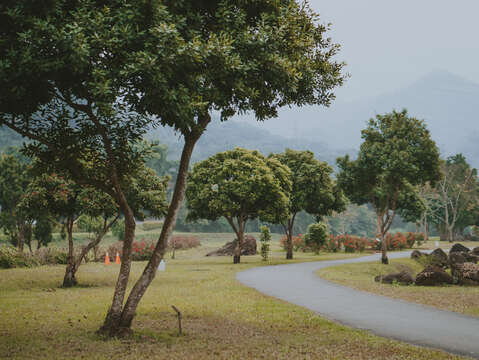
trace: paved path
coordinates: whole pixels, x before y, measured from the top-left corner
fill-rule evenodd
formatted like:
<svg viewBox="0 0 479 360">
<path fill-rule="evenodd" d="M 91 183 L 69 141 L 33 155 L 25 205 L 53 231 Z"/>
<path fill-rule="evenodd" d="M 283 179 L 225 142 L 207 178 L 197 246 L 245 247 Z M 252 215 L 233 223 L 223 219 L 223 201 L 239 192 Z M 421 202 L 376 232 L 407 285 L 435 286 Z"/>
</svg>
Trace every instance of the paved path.
<svg viewBox="0 0 479 360">
<path fill-rule="evenodd" d="M 379 260 L 380 253 L 369 256 L 353 259 L 304 263 L 270 266 L 254 268 L 238 273 L 236 278 L 244 284 L 254 288 L 263 293 L 304 307 L 314 311 L 330 319 L 352 327 L 369 330 L 378 335 L 404 341 L 410 343 L 423 346 L 442 349 L 452 353 L 474 357 L 479 359 L 479 319 L 448 311 L 440 310 L 426 306 L 393 299 L 356 290 L 332 283 L 320 278 L 314 273 L 319 269 L 341 264 Z M 396 258 L 408 256 L 409 252 L 387 254 L 391 258 Z"/>
</svg>

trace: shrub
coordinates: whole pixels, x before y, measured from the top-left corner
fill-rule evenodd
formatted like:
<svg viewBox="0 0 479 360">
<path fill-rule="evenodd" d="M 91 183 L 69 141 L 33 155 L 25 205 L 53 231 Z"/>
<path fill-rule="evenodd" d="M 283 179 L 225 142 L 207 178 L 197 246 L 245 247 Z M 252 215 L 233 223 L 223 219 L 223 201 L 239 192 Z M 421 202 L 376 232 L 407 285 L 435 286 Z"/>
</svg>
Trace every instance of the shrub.
<svg viewBox="0 0 479 360">
<path fill-rule="evenodd" d="M 407 248 L 412 248 L 414 245 L 416 241 L 417 237 L 418 234 L 412 232 L 408 232 L 406 236 Z"/>
<path fill-rule="evenodd" d="M 201 244 L 199 240 L 196 236 L 175 235 L 170 237 L 169 243 L 169 247 L 172 249 L 178 250 L 182 250 L 194 248 L 200 246 Z"/>
<path fill-rule="evenodd" d="M 309 249 L 305 242 L 302 234 L 298 234 L 297 236 L 293 236 L 292 238 L 293 250 L 296 251 L 301 251 L 305 252 L 309 250 Z M 280 239 L 280 244 L 282 248 L 286 251 L 287 251 L 287 237 L 285 236 Z"/>
<path fill-rule="evenodd" d="M 27 253 L 19 253 L 17 249 L 18 248 L 9 245 L 5 246 L 0 246 L 0 268 L 8 268 L 27 267 L 31 267 L 39 265 L 39 262 L 31 255 Z"/>
<path fill-rule="evenodd" d="M 366 247 L 368 244 L 368 240 L 365 238 L 361 237 L 346 235 L 342 238 L 343 245 L 344 247 L 344 251 L 348 253 L 353 253 L 357 251 L 362 252 L 366 249 Z"/>
<path fill-rule="evenodd" d="M 308 226 L 306 234 L 304 238 L 305 244 L 312 249 L 316 254 L 319 253 L 320 248 L 325 244 L 328 238 L 327 229 L 326 225 L 323 223 L 316 223 Z"/>
<path fill-rule="evenodd" d="M 125 223 L 123 219 L 118 219 L 112 227 L 112 232 L 113 236 L 118 237 L 116 238 L 120 241 L 122 241 L 124 240 L 125 232 Z"/>
<path fill-rule="evenodd" d="M 271 236 L 269 228 L 266 226 L 261 226 L 261 233 L 260 237 L 261 247 L 260 253 L 263 261 L 267 261 L 269 253 Z"/>
<path fill-rule="evenodd" d="M 339 236 L 335 236 L 331 234 L 324 247 L 325 250 L 329 252 L 336 252 L 340 250 L 342 245 L 342 238 Z"/>
<path fill-rule="evenodd" d="M 425 240 L 425 234 L 421 232 L 420 233 L 416 233 L 415 235 L 415 239 L 417 243 L 418 247 L 419 245 L 420 247 Z"/>
<path fill-rule="evenodd" d="M 37 261 L 42 265 L 47 265 L 66 264 L 67 262 L 68 253 L 63 249 L 58 249 L 50 247 L 44 247 L 35 251 L 34 256 Z"/>
<path fill-rule="evenodd" d="M 132 247 L 132 260 L 135 261 L 142 261 L 149 260 L 151 257 L 155 248 L 155 243 L 153 240 L 149 239 L 145 240 L 145 239 L 140 240 L 142 241 L 137 242 L 133 242 Z"/>
<path fill-rule="evenodd" d="M 162 222 L 144 222 L 142 225 L 142 229 L 146 231 L 154 230 L 162 228 L 163 224 Z"/>
</svg>

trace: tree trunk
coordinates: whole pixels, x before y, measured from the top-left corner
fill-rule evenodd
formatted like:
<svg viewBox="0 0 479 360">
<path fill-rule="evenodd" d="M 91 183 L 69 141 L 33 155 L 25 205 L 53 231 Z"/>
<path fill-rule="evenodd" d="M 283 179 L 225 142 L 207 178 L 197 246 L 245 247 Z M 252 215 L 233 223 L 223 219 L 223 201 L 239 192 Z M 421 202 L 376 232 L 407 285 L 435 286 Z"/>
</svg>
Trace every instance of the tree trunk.
<svg viewBox="0 0 479 360">
<path fill-rule="evenodd" d="M 180 206 L 185 194 L 188 169 L 194 147 L 207 125 L 211 120 L 209 113 L 197 120 L 200 126 L 193 129 L 190 133 L 185 136 L 185 142 L 182 153 L 177 177 L 172 199 L 165 218 L 161 233 L 152 256 L 149 261 L 140 277 L 133 287 L 122 310 L 122 307 L 130 266 L 131 245 L 134 234 L 134 218 L 133 221 L 133 226 L 125 227 L 125 238 L 123 250 L 124 260 L 123 260 L 112 306 L 106 318 L 103 326 L 99 331 L 110 336 L 122 336 L 130 333 L 131 324 L 136 313 L 136 309 L 139 303 L 156 274 L 158 266 L 163 258 L 167 248 L 169 238 L 173 231 Z M 125 257 L 125 245 L 127 242 L 129 245 Z"/>
<path fill-rule="evenodd" d="M 122 319 L 123 304 L 124 300 L 131 267 L 131 259 L 132 245 L 134 238 L 136 225 L 133 213 L 128 204 L 124 204 L 122 211 L 125 217 L 125 234 L 123 242 L 123 256 L 112 302 L 112 304 L 108 312 L 103 325 L 99 330 L 100 333 L 111 337 L 121 337 L 131 334 L 130 326 L 123 326 L 121 321 Z"/>
<path fill-rule="evenodd" d="M 24 225 L 19 225 L 19 229 L 17 239 L 17 244 L 18 252 L 23 254 L 24 248 L 25 230 Z"/>
<path fill-rule="evenodd" d="M 233 261 L 234 264 L 240 264 L 241 252 L 243 246 L 244 238 L 245 221 L 243 221 L 241 217 L 239 218 L 238 219 L 238 226 L 237 241 Z"/>
<path fill-rule="evenodd" d="M 292 260 L 293 258 L 293 239 L 294 223 L 296 214 L 292 214 L 290 219 L 288 219 L 288 222 L 286 230 L 287 240 L 287 248 L 286 259 L 288 260 Z"/>
<path fill-rule="evenodd" d="M 71 217 L 67 219 L 67 225 L 68 247 L 68 251 L 67 264 L 64 278 L 62 287 L 71 287 L 76 285 L 77 283 L 75 276 L 76 272 L 76 269 L 74 255 L 74 249 L 72 236 L 73 226 L 74 219 Z"/>
<path fill-rule="evenodd" d="M 387 255 L 387 245 L 385 239 L 384 233 L 381 233 L 381 254 L 382 252 L 381 260 L 382 264 L 389 264 L 389 263 Z"/>
<path fill-rule="evenodd" d="M 288 231 L 287 236 L 287 248 L 286 259 L 289 260 L 293 259 L 293 246 L 292 235 L 291 231 Z"/>
</svg>

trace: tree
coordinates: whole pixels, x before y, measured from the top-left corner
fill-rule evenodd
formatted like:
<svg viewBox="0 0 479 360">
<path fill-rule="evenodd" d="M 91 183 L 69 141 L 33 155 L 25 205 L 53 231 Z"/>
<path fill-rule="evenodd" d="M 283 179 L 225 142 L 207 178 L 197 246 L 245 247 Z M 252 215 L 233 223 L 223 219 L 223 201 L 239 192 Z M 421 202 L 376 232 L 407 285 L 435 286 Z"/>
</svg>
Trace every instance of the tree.
<svg viewBox="0 0 479 360">
<path fill-rule="evenodd" d="M 261 230 L 260 240 L 261 244 L 261 248 L 260 250 L 261 256 L 263 261 L 267 261 L 269 256 L 270 246 L 271 236 L 270 229 L 266 226 L 261 226 L 260 230 Z"/>
<path fill-rule="evenodd" d="M 291 186 L 289 169 L 274 159 L 266 159 L 257 151 L 236 148 L 230 151 L 219 153 L 205 160 L 195 164 L 188 178 L 188 186 L 186 192 L 188 219 L 193 220 L 201 219 L 216 220 L 223 216 L 232 227 L 237 237 L 234 259 L 235 264 L 240 263 L 241 248 L 243 243 L 245 228 L 247 221 L 258 217 L 269 222 L 284 218 L 287 213 L 288 194 Z"/>
<path fill-rule="evenodd" d="M 328 238 L 327 226 L 323 223 L 315 223 L 309 225 L 306 233 L 304 238 L 307 246 L 313 249 L 313 251 L 317 254 L 319 253 L 320 249 L 326 242 Z"/>
<path fill-rule="evenodd" d="M 314 158 L 314 154 L 310 151 L 298 151 L 288 149 L 283 153 L 270 155 L 270 158 L 276 159 L 286 166 L 291 170 L 291 176 L 292 188 L 289 197 L 289 216 L 282 224 L 284 230 L 287 236 L 287 250 L 286 259 L 293 259 L 293 245 L 292 241 L 295 219 L 299 212 L 304 211 L 319 218 L 327 215 L 331 215 L 333 211 L 342 212 L 345 208 L 345 200 L 341 191 L 336 185 L 331 176 L 333 169 L 325 162 L 320 161 Z"/>
<path fill-rule="evenodd" d="M 413 209 L 418 206 L 416 186 L 429 182 L 434 183 L 440 179 L 440 169 L 439 152 L 423 121 L 408 116 L 407 111 L 398 112 L 394 111 L 383 115 L 377 115 L 375 119 L 370 119 L 368 127 L 362 131 L 363 142 L 356 160 L 350 160 L 348 156 L 338 158 L 337 163 L 340 170 L 338 177 L 338 183 L 352 202 L 358 204 L 371 203 L 376 214 L 377 222 L 377 234 L 382 244 L 382 263 L 388 264 L 386 243 L 384 237 L 391 225 L 398 210 Z"/>
<path fill-rule="evenodd" d="M 17 246 L 19 252 L 23 252 L 25 242 L 29 243 L 28 237 L 31 237 L 32 221 L 29 220 L 26 215 L 19 206 L 23 195 L 29 185 L 31 178 L 28 172 L 28 164 L 22 162 L 16 157 L 12 155 L 0 155 L 0 226 L 9 237 L 13 245 Z"/>
<path fill-rule="evenodd" d="M 59 174 L 41 175 L 31 183 L 24 196 L 21 205 L 25 213 L 36 213 L 44 211 L 59 217 L 65 227 L 68 241 L 68 251 L 67 264 L 62 287 L 70 287 L 77 284 L 76 274 L 87 253 L 101 242 L 104 236 L 116 222 L 120 216 L 119 208 L 109 195 L 92 187 L 81 186 Z M 169 178 L 158 178 L 152 170 L 144 167 L 138 177 L 131 180 L 132 185 L 126 195 L 136 218 L 144 220 L 145 210 L 157 217 L 164 215 L 166 211 L 166 185 Z M 83 216 L 100 220 L 98 224 L 93 224 L 89 221 L 90 230 L 95 233 L 95 237 L 81 250 L 78 256 L 74 255 L 73 224 Z M 37 171 L 43 165 L 36 163 Z"/>
<path fill-rule="evenodd" d="M 36 142 L 28 146 L 30 152 L 68 171 L 73 179 L 80 184 L 90 185 L 109 194 L 118 205 L 125 219 L 124 261 L 121 266 L 112 302 L 101 331 L 110 336 L 128 334 L 139 302 L 156 274 L 156 270 L 167 249 L 168 239 L 173 230 L 179 206 L 184 196 L 188 168 L 194 146 L 211 120 L 210 111 L 218 111 L 223 122 L 238 113 L 251 111 L 259 121 L 276 116 L 280 107 L 291 105 L 329 105 L 334 97 L 332 90 L 343 83 L 342 64 L 333 60 L 340 48 L 324 35 L 328 28 L 318 23 L 318 17 L 307 4 L 294 1 L 217 2 L 179 1 L 156 2 L 135 0 L 126 2 L 118 0 L 102 3 L 92 1 L 74 2 L 63 0 L 41 3 L 23 0 L 0 4 L 0 33 L 3 40 L 0 44 L 0 87 L 13 90 L 0 93 L 0 123 Z M 150 260 L 125 301 L 135 227 L 134 215 L 125 195 L 130 177 L 145 156 L 133 148 L 149 128 L 159 125 L 170 126 L 182 135 L 185 140 L 175 185 L 162 231 Z"/>
<path fill-rule="evenodd" d="M 462 154 L 459 154 L 449 157 L 442 163 L 441 168 L 443 176 L 436 186 L 435 199 L 434 223 L 444 228 L 447 238 L 450 242 L 454 241 L 456 232 L 462 233 L 467 226 L 475 224 L 478 212 L 479 188 L 479 182 L 477 178 L 477 169 L 471 168 Z"/>
</svg>

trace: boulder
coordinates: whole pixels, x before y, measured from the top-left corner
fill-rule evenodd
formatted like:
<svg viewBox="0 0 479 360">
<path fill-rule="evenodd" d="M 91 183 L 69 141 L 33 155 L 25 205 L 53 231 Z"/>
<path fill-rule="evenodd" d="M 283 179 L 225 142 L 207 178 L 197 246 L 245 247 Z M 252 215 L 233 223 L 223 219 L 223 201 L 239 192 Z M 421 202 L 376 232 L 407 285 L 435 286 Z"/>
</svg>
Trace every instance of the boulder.
<svg viewBox="0 0 479 360">
<path fill-rule="evenodd" d="M 479 256 L 473 255 L 472 253 L 466 252 L 453 252 L 449 254 L 449 264 L 451 268 L 452 269 L 455 265 L 466 263 L 466 262 L 477 263 L 479 259 Z"/>
<path fill-rule="evenodd" d="M 396 282 L 403 285 L 408 285 L 413 284 L 414 280 L 411 274 L 407 271 L 403 270 L 403 271 L 396 273 L 392 273 L 385 275 L 379 275 L 374 278 L 375 281 L 387 284 L 391 284 L 394 282 Z"/>
<path fill-rule="evenodd" d="M 415 284 L 419 286 L 431 286 L 445 284 L 453 284 L 453 278 L 441 268 L 433 265 L 429 265 L 422 271 L 417 275 L 415 280 Z"/>
<path fill-rule="evenodd" d="M 449 262 L 448 261 L 448 255 L 440 248 L 438 248 L 431 252 L 429 256 L 430 263 L 433 265 L 444 268 L 448 266 Z"/>
<path fill-rule="evenodd" d="M 479 265 L 471 262 L 464 262 L 466 263 L 458 264 L 453 268 L 453 274 L 459 284 L 470 285 L 479 285 Z"/>
<path fill-rule="evenodd" d="M 411 255 L 411 259 L 417 259 L 427 256 L 427 254 L 419 251 L 420 250 L 415 250 L 413 251 L 412 251 Z"/>
<path fill-rule="evenodd" d="M 249 235 L 245 235 L 241 250 L 241 255 L 255 255 L 257 251 L 257 247 L 256 240 L 253 236 Z M 236 249 L 237 239 L 233 240 L 235 241 L 229 242 L 219 249 L 206 254 L 206 256 L 230 256 L 234 255 L 235 247 Z"/>
<path fill-rule="evenodd" d="M 469 252 L 470 250 L 470 249 L 459 243 L 457 243 L 453 245 L 450 250 L 449 253 L 460 252 Z"/>
<path fill-rule="evenodd" d="M 472 249 L 471 252 L 474 256 L 475 255 L 479 256 L 479 247 L 476 247 Z"/>
</svg>

